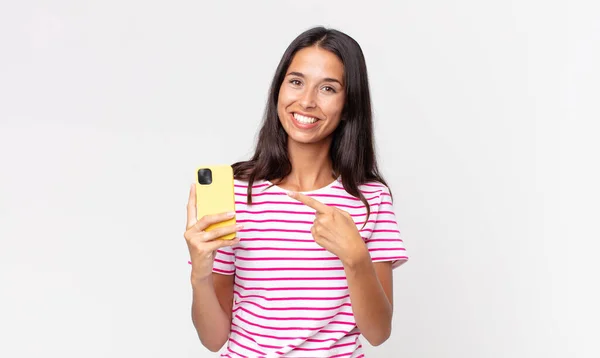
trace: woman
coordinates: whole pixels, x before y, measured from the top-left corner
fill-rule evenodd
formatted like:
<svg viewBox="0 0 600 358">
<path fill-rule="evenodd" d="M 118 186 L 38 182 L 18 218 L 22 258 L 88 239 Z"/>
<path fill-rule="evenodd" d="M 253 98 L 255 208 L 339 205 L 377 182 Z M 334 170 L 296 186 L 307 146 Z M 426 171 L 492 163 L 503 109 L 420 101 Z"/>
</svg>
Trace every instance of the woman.
<svg viewBox="0 0 600 358">
<path fill-rule="evenodd" d="M 319 27 L 304 32 L 291 43 L 282 58 L 272 82 L 264 120 L 254 156 L 248 161 L 234 164 L 236 195 L 236 213 L 215 215 L 196 221 L 194 185 L 190 192 L 186 238 L 191 257 L 193 295 L 192 318 L 199 337 L 205 347 L 216 352 L 228 341 L 225 357 L 364 357 L 359 334 L 375 347 L 390 337 L 393 307 L 392 270 L 408 260 L 395 218 L 390 192 L 378 171 L 373 147 L 371 103 L 365 61 L 359 44 L 344 33 Z M 211 224 L 229 219 L 235 214 L 238 225 L 207 232 L 202 231 Z M 234 241 L 217 240 L 221 236 L 237 231 Z"/>
</svg>

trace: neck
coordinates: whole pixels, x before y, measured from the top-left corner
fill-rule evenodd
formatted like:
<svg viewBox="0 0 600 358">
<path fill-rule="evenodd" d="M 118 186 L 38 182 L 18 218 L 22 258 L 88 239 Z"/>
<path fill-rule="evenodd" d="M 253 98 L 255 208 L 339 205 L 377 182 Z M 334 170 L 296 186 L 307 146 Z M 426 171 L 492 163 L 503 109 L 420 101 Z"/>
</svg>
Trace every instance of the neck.
<svg viewBox="0 0 600 358">
<path fill-rule="evenodd" d="M 288 155 L 291 163 L 292 169 L 289 175 L 281 180 L 278 185 L 288 190 L 301 191 L 312 191 L 329 185 L 335 178 L 332 172 L 333 167 L 329 152 L 330 150 L 331 140 L 327 140 L 320 143 L 307 144 L 295 142 L 290 140 L 288 143 Z"/>
</svg>

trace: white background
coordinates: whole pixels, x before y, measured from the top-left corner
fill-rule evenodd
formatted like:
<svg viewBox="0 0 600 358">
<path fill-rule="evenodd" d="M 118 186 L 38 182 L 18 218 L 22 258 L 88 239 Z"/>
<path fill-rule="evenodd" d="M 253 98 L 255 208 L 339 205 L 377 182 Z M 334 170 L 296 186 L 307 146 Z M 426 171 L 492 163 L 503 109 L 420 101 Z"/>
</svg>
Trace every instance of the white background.
<svg viewBox="0 0 600 358">
<path fill-rule="evenodd" d="M 382 170 L 395 195 L 396 209 L 411 260 L 395 272 L 395 311 L 393 336 L 382 346 L 367 349 L 367 357 L 598 357 L 598 304 L 598 153 L 600 22 L 592 3 L 532 0 L 506 1 L 453 0 L 387 1 L 271 1 L 15 1 L 2 0 L 0 12 L 0 357 L 212 357 L 200 344 L 191 323 L 189 273 L 184 239 L 185 205 L 195 166 L 204 163 L 230 163 L 250 156 L 274 70 L 285 48 L 299 33 L 315 25 L 331 26 L 352 35 L 364 49 L 370 76 L 376 123 L 376 141 Z"/>
</svg>

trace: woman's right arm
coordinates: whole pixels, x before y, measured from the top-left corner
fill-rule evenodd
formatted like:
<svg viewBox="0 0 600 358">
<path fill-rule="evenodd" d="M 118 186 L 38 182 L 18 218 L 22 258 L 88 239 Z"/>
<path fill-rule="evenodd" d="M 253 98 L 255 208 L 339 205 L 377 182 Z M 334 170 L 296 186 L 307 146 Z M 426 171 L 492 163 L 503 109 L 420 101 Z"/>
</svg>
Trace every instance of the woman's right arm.
<svg viewBox="0 0 600 358">
<path fill-rule="evenodd" d="M 230 331 L 232 312 L 234 275 L 224 275 L 214 273 L 206 279 L 200 280 L 194 280 L 192 276 L 193 299 L 192 304 L 192 320 L 198 334 L 199 339 L 206 348 L 213 352 L 218 352 L 228 339 Z"/>
<path fill-rule="evenodd" d="M 193 291 L 192 314 L 192 320 L 200 340 L 205 347 L 214 352 L 218 351 L 228 339 L 231 323 L 233 296 L 233 285 L 234 275 L 224 275 L 213 273 L 214 258 L 218 249 L 236 244 L 240 239 L 228 240 L 220 240 L 219 238 L 231 233 L 236 233 L 242 225 L 234 225 L 222 227 L 209 231 L 205 231 L 210 225 L 231 219 L 236 213 L 226 213 L 206 216 L 197 221 L 195 185 L 191 186 L 187 209 L 187 222 L 184 236 L 188 247 L 192 267 L 191 274 L 191 282 Z"/>
</svg>

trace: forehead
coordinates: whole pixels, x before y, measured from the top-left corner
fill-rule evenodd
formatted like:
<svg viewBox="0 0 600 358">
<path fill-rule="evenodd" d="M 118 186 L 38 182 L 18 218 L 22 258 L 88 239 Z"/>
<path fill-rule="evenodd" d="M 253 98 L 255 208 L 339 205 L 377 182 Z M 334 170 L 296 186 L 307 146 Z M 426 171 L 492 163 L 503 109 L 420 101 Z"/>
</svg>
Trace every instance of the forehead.
<svg viewBox="0 0 600 358">
<path fill-rule="evenodd" d="M 294 56 L 287 72 L 299 72 L 303 74 L 307 77 L 322 78 L 333 78 L 337 79 L 341 82 L 344 77 L 344 67 L 342 62 L 336 55 L 329 51 L 314 46 L 303 49 L 297 52 Z"/>
</svg>

